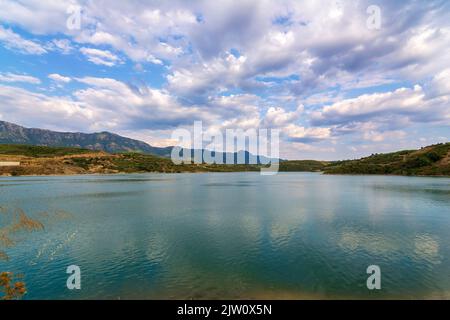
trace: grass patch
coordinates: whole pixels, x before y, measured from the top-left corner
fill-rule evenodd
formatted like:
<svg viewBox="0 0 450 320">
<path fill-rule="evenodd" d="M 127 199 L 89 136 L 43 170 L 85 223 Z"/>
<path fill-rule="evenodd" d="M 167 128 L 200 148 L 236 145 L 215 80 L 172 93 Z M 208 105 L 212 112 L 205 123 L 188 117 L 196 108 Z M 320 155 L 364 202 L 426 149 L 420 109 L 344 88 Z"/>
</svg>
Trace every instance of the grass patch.
<svg viewBox="0 0 450 320">
<path fill-rule="evenodd" d="M 32 157 L 52 157 L 72 155 L 81 154 L 92 153 L 92 150 L 70 147 L 50 147 L 44 146 L 22 145 L 0 144 L 0 154 L 9 155 L 18 155 Z"/>
</svg>

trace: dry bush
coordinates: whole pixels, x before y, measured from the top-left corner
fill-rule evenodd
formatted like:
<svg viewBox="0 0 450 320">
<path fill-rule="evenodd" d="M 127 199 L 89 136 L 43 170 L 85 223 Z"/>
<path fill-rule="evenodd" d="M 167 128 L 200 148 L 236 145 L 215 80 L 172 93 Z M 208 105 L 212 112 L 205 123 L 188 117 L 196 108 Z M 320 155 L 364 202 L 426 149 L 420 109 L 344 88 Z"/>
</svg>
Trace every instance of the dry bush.
<svg viewBox="0 0 450 320">
<path fill-rule="evenodd" d="M 26 287 L 24 281 L 18 281 L 19 277 L 10 272 L 0 272 L 0 290 L 3 294 L 3 296 L 0 296 L 0 299 L 5 300 L 16 300 L 22 298 L 26 291 Z"/>
<path fill-rule="evenodd" d="M 7 219 L 8 223 L 0 229 L 0 247 L 8 248 L 13 246 L 17 243 L 11 238 L 12 234 L 22 231 L 27 232 L 39 231 L 44 229 L 44 225 L 40 221 L 29 218 L 23 210 L 19 209 L 11 213 L 4 207 L 0 207 L 0 213 L 3 213 Z M 0 300 L 13 300 L 22 298 L 26 291 L 26 287 L 24 282 L 18 280 L 19 277 L 10 272 L 0 272 Z M 4 251 L 0 251 L 0 260 L 9 261 L 9 257 Z"/>
</svg>

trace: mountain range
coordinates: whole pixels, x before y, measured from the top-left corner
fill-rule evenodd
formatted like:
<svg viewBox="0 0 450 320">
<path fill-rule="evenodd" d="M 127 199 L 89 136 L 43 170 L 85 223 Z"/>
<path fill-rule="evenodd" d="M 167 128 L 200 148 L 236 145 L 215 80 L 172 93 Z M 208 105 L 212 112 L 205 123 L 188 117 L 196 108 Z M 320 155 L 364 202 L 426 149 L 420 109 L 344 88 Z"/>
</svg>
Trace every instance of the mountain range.
<svg viewBox="0 0 450 320">
<path fill-rule="evenodd" d="M 60 132 L 35 128 L 28 128 L 12 123 L 4 121 L 0 121 L 0 144 L 16 144 L 55 147 L 73 147 L 105 152 L 110 153 L 125 153 L 130 152 L 154 155 L 167 158 L 170 158 L 173 146 L 163 147 L 155 147 L 141 141 L 125 137 L 106 131 L 95 133 L 67 132 Z M 267 164 L 268 158 L 251 154 L 247 151 L 237 151 L 233 156 L 235 163 L 237 163 L 238 156 L 244 153 L 245 163 L 258 163 L 263 162 Z M 183 152 L 190 152 L 193 158 L 194 150 L 183 149 Z M 225 162 L 227 154 L 225 152 L 222 156 Z"/>
<path fill-rule="evenodd" d="M 161 156 L 169 157 L 172 147 L 161 148 L 152 146 L 144 142 L 128 138 L 109 132 L 88 133 L 72 132 L 58 132 L 49 130 L 33 128 L 27 128 L 8 122 L 0 121 L 0 144 L 23 144 L 56 147 L 75 147 L 112 153 L 136 152 Z"/>
</svg>

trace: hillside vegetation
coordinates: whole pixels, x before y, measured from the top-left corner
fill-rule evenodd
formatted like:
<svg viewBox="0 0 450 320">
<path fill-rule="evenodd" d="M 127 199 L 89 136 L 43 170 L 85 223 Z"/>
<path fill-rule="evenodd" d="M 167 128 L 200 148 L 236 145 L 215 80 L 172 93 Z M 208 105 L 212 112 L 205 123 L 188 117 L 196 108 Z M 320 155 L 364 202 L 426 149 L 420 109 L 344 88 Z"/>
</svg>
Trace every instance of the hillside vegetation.
<svg viewBox="0 0 450 320">
<path fill-rule="evenodd" d="M 7 161 L 20 162 L 20 166 L 0 166 L 0 175 L 53 175 L 100 173 L 125 173 L 158 172 L 172 173 L 187 172 L 220 172 L 259 171 L 263 165 L 205 164 L 188 164 L 176 165 L 169 159 L 162 157 L 137 153 L 110 154 L 106 152 L 75 148 L 37 146 L 25 145 L 0 145 L 0 161 Z M 309 160 L 296 160 L 280 162 L 279 170 L 287 172 L 323 172 L 327 174 L 377 174 L 450 176 L 450 143 L 425 147 L 419 150 L 408 150 L 385 154 L 376 154 L 357 160 L 336 161 L 332 162 Z"/>
<path fill-rule="evenodd" d="M 289 172 L 318 172 L 323 171 L 330 162 L 311 160 L 292 160 L 290 161 L 284 161 L 280 162 L 280 171 Z"/>
<path fill-rule="evenodd" d="M 374 154 L 368 157 L 356 160 L 339 161 L 331 163 L 323 169 L 326 174 L 379 174 L 402 175 L 419 175 L 442 176 L 450 176 L 450 143 L 432 145 L 416 150 L 406 150 L 392 153 L 382 154 Z"/>
<path fill-rule="evenodd" d="M 25 175 L 56 175 L 77 174 L 100 173 L 129 173 L 152 172 L 178 173 L 181 172 L 222 172 L 245 171 L 259 171 L 260 165 L 219 165 L 197 164 L 188 164 L 174 165 L 170 159 L 137 153 L 110 154 L 105 152 L 97 152 L 90 150 L 74 148 L 36 146 L 24 145 L 0 145 L 0 161 L 9 161 L 20 162 L 20 166 L 0 166 L 0 175 L 10 175 L 14 176 Z"/>
<path fill-rule="evenodd" d="M 0 146 L 0 154 L 5 155 L 17 155 L 31 157 L 51 157 L 72 155 L 92 153 L 92 150 L 78 148 L 62 147 L 49 147 L 43 146 L 21 145 L 13 145 L 5 144 Z"/>
</svg>

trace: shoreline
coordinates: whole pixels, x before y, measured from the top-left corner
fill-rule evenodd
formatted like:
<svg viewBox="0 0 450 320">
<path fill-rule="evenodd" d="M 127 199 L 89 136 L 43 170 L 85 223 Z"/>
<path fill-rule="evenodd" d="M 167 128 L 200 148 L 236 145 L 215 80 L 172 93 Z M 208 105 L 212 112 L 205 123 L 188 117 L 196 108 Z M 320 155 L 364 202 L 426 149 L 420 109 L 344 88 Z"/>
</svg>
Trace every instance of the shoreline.
<svg viewBox="0 0 450 320">
<path fill-rule="evenodd" d="M 168 174 L 172 175 L 181 174 L 199 174 L 218 173 L 222 174 L 239 173 L 253 173 L 257 174 L 260 171 L 250 170 L 244 170 L 240 171 L 195 171 L 173 172 L 150 171 L 132 172 L 98 173 L 78 173 L 56 174 L 39 174 L 21 175 L 1 174 L 0 179 L 5 178 L 35 177 L 61 177 L 84 176 L 106 176 L 129 175 L 161 174 Z M 347 174 L 339 173 L 327 173 L 323 171 L 278 171 L 278 173 L 288 174 L 291 173 L 310 173 L 323 175 L 328 176 L 348 176 L 387 177 L 405 177 L 428 178 L 450 178 L 450 175 L 410 175 L 388 174 L 363 174 L 351 173 Z"/>
<path fill-rule="evenodd" d="M 111 154 L 99 151 L 65 148 L 58 148 L 18 145 L 0 145 L 0 161 L 7 163 L 21 163 L 17 165 L 0 166 L 0 177 L 33 176 L 107 175 L 155 173 L 198 173 L 261 172 L 267 165 L 255 163 L 241 164 L 229 163 L 194 163 L 190 161 L 175 164 L 168 158 L 153 155 L 138 153 L 117 153 Z M 368 157 L 355 160 L 331 161 L 305 160 L 287 160 L 279 162 L 278 172 L 314 172 L 328 175 L 361 176 L 393 176 L 416 177 L 435 177 L 450 178 L 450 143 L 429 146 L 418 150 L 408 151 L 386 154 L 374 154 Z"/>
</svg>

